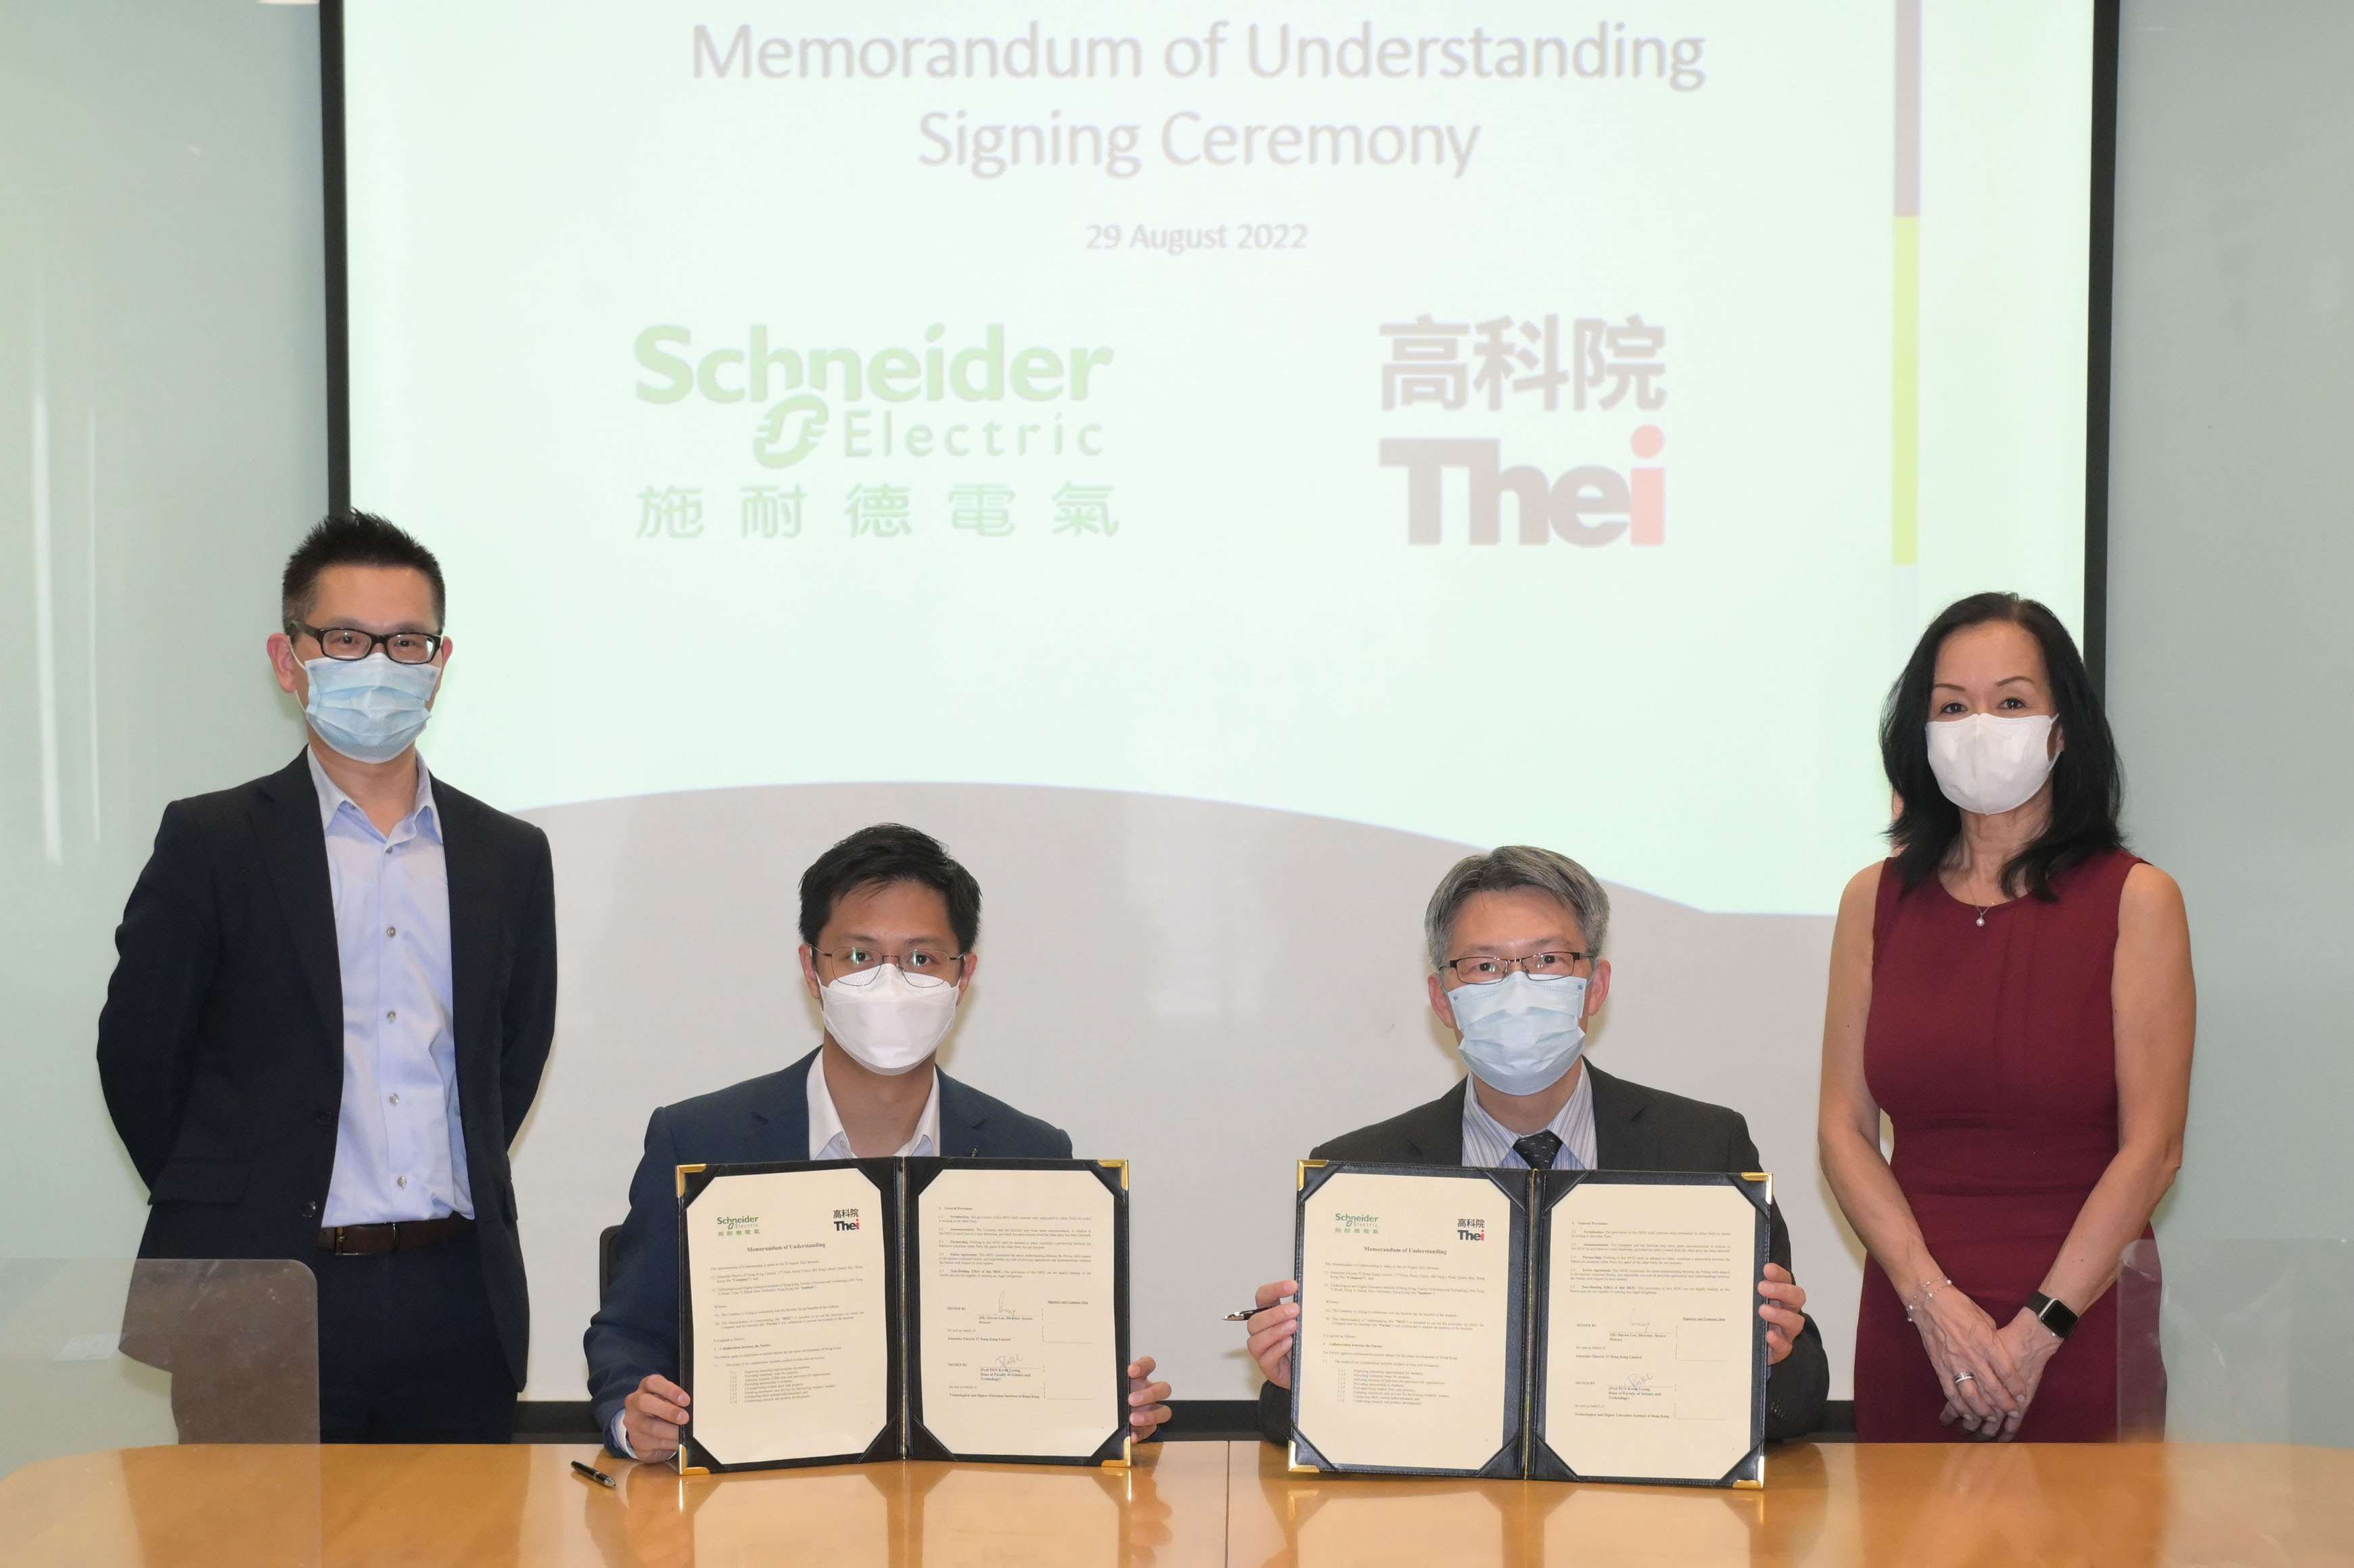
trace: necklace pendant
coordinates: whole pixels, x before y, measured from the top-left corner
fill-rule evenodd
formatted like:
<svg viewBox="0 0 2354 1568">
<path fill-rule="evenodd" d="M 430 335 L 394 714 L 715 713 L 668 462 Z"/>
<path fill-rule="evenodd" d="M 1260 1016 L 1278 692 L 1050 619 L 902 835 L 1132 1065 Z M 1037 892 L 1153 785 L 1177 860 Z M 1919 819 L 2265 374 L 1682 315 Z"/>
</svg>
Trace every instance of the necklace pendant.
<svg viewBox="0 0 2354 1568">
<path fill-rule="evenodd" d="M 1986 924 L 1986 910 L 1982 908 L 1978 913 L 1975 924 L 1978 927 L 1984 927 Z"/>
</svg>

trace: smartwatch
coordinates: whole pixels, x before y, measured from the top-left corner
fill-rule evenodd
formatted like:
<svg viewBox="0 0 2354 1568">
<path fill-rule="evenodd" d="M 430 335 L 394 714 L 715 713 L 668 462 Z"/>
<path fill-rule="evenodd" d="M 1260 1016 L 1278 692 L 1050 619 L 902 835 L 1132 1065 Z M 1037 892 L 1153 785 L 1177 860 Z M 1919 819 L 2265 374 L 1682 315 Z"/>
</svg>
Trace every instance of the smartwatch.
<svg viewBox="0 0 2354 1568">
<path fill-rule="evenodd" d="M 2073 1333 L 2079 1320 L 2079 1314 L 2048 1295 L 2039 1292 L 2031 1296 L 2026 1304 L 2027 1309 L 2058 1339 L 2063 1341 Z"/>
</svg>

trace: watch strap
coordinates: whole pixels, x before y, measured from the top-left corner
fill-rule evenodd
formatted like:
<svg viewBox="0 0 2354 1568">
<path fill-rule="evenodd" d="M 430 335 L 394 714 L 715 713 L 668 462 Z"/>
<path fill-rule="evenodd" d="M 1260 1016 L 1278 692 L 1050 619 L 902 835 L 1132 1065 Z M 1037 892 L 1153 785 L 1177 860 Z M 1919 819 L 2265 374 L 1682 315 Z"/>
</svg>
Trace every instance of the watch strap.
<svg viewBox="0 0 2354 1568">
<path fill-rule="evenodd" d="M 2058 1340 L 2065 1340 L 2073 1332 L 2079 1322 L 2079 1314 L 2056 1299 L 2038 1291 L 2028 1299 L 2027 1308 Z"/>
</svg>

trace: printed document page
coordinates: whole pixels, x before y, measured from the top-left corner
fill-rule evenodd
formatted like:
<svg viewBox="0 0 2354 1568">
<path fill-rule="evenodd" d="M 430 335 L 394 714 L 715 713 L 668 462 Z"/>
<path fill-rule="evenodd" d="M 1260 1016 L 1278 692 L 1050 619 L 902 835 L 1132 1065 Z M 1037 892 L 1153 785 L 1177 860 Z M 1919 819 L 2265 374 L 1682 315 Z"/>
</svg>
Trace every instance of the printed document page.
<svg viewBox="0 0 2354 1568">
<path fill-rule="evenodd" d="M 1477 1471 L 1504 1445 L 1513 1424 L 1507 1376 L 1511 1269 L 1511 1210 L 1504 1194 L 1487 1180 L 1345 1172 L 1326 1181 L 1303 1206 L 1298 1431 L 1327 1460 L 1335 1464 Z"/>
<path fill-rule="evenodd" d="M 950 1168 L 917 1196 L 921 1385 L 917 1418 L 955 1454 L 1087 1457 L 1125 1428 L 1125 1372 L 1119 1361 L 1115 1287 L 1117 1224 L 1115 1197 L 1093 1171 Z"/>
<path fill-rule="evenodd" d="M 885 1196 L 858 1169 L 833 1168 L 715 1178 L 691 1202 L 685 1215 L 693 1321 L 692 1432 L 716 1459 L 732 1465 L 862 1453 L 890 1425 Z"/>
<path fill-rule="evenodd" d="M 1543 1436 L 1559 1457 L 1578 1475 L 1712 1481 L 1724 1477 L 1751 1449 L 1756 1208 L 1730 1186 L 1584 1182 L 1573 1189 L 1551 1212 L 1550 1299 Z"/>
</svg>

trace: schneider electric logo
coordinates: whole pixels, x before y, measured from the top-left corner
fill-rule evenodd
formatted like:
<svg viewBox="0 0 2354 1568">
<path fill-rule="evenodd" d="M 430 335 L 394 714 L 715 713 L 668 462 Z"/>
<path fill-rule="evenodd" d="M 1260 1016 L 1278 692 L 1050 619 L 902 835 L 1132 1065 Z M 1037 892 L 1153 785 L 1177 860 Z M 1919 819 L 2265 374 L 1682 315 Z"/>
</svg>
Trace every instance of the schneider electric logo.
<svg viewBox="0 0 2354 1568">
<path fill-rule="evenodd" d="M 1377 1214 L 1338 1213 L 1334 1216 L 1334 1234 L 1348 1235 L 1372 1235 L 1380 1234 L 1380 1218 Z"/>
<path fill-rule="evenodd" d="M 1045 458 L 1105 455 L 1104 428 L 1075 406 L 1089 402 L 1115 356 L 1109 346 L 1035 344 L 1009 348 L 1005 326 L 991 323 L 977 344 L 950 344 L 944 324 L 929 325 L 917 346 L 849 347 L 794 345 L 773 340 L 766 325 L 751 325 L 744 336 L 700 345 L 690 327 L 673 324 L 650 325 L 635 338 L 638 398 L 656 406 L 700 401 L 748 407 L 750 455 L 765 469 L 787 469 L 823 452 L 845 458 Z"/>
<path fill-rule="evenodd" d="M 759 1234 L 759 1217 L 756 1215 L 722 1215 L 715 1217 L 721 1237 L 737 1237 Z"/>
</svg>

